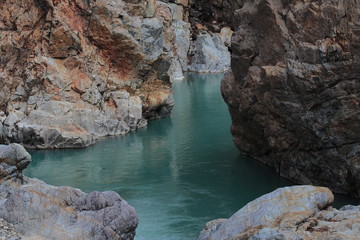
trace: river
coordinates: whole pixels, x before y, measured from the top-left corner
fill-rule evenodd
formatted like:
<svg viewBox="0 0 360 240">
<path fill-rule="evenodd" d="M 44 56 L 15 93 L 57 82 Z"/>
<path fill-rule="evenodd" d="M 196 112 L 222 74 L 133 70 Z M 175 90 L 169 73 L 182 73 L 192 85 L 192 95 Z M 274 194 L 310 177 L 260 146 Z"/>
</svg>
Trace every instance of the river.
<svg viewBox="0 0 360 240">
<path fill-rule="evenodd" d="M 281 186 L 292 185 L 289 181 L 278 176 L 274 170 L 242 155 L 234 146 L 229 130 L 231 123 L 228 111 L 219 91 L 222 74 L 188 74 L 186 80 L 174 83 L 174 93 L 176 104 L 170 117 L 152 122 L 145 128 L 125 136 L 105 138 L 87 149 L 78 149 L 43 151 L 31 151 L 33 161 L 25 171 L 26 176 L 35 177 L 55 186 L 66 185 L 79 188 L 86 192 L 112 190 L 116 191 L 136 209 L 140 222 L 136 236 L 136 240 L 190 240 L 195 239 L 205 223 L 211 219 L 228 217 L 250 201 Z"/>
</svg>

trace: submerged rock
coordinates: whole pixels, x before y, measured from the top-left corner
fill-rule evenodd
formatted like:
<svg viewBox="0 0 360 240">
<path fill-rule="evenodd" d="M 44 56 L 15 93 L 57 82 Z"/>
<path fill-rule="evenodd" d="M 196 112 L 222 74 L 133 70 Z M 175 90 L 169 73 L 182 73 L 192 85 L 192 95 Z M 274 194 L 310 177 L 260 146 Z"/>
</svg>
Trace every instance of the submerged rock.
<svg viewBox="0 0 360 240">
<path fill-rule="evenodd" d="M 236 13 L 237 28 L 232 39 L 232 73 L 227 74 L 222 83 L 222 93 L 231 113 L 233 124 L 231 129 L 235 143 L 240 150 L 250 156 L 276 168 L 281 175 L 299 183 L 328 186 L 334 191 L 340 193 L 349 193 L 356 196 L 360 195 L 360 175 L 359 152 L 360 135 L 359 120 L 360 108 L 358 102 L 359 97 L 360 50 L 359 17 L 360 1 L 277 1 L 273 0 L 261 1 L 252 1 L 248 0 Z"/>
<path fill-rule="evenodd" d="M 87 194 L 78 189 L 67 187 L 57 187 L 49 185 L 39 180 L 23 177 L 21 171 L 32 161 L 30 156 L 23 147 L 17 144 L 12 144 L 8 146 L 0 145 L 0 219 L 5 220 L 0 224 L 3 226 L 11 225 L 12 229 L 11 233 L 15 238 L 22 235 L 22 239 L 71 239 L 75 240 L 86 239 L 115 239 L 130 240 L 134 239 L 136 229 L 138 222 L 135 209 L 116 193 L 112 191 L 100 192 L 92 192 Z M 0 230 L 0 237 L 2 233 Z"/>
<path fill-rule="evenodd" d="M 358 227 L 360 223 L 360 207 L 350 206 L 343 207 L 339 211 L 330 206 L 335 198 L 329 189 L 321 187 L 305 186 L 289 187 L 281 188 L 271 193 L 265 195 L 249 203 L 228 219 L 222 219 L 209 222 L 200 234 L 198 240 L 214 240 L 247 239 L 255 240 L 278 239 L 296 240 L 297 239 L 357 239 L 360 234 L 360 228 Z"/>
</svg>

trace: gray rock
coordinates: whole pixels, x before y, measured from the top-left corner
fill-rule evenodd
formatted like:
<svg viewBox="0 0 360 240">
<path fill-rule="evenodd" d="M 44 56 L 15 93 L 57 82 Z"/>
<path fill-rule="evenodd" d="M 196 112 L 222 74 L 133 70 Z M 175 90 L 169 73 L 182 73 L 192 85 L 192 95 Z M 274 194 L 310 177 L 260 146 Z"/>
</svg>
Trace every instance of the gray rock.
<svg viewBox="0 0 360 240">
<path fill-rule="evenodd" d="M 183 21 L 177 21 L 172 24 L 174 29 L 175 35 L 175 47 L 179 62 L 180 62 L 182 69 L 184 72 L 188 70 L 188 53 L 190 45 L 190 24 Z"/>
<path fill-rule="evenodd" d="M 81 190 L 69 187 L 54 187 L 36 179 L 27 178 L 22 176 L 21 172 L 30 162 L 31 158 L 24 148 L 17 144 L 12 144 L 8 146 L 0 145 L 0 218 L 5 220 L 7 224 L 11 224 L 14 230 L 21 235 L 23 235 L 23 239 L 46 239 L 63 240 L 61 239 L 85 240 L 114 239 L 133 240 L 138 222 L 135 210 L 123 199 L 116 193 L 111 191 L 101 192 L 83 193 Z M 8 173 L 4 174 L 5 170 L 10 170 Z M 17 181 L 20 179 L 24 181 Z"/>
<path fill-rule="evenodd" d="M 230 53 L 227 47 L 226 47 L 219 34 L 213 34 L 213 36 L 208 33 L 198 35 L 196 41 L 191 44 L 190 48 L 189 57 L 190 57 L 189 70 L 195 72 L 224 72 L 230 69 Z"/>
<path fill-rule="evenodd" d="M 251 202 L 241 209 L 227 220 L 222 219 L 209 222 L 199 236 L 198 240 L 223 240 L 238 239 L 261 240 L 297 240 L 312 239 L 316 240 L 335 239 L 340 240 L 359 239 L 360 233 L 360 206 L 346 206 L 338 210 L 329 206 L 333 201 L 333 196 L 329 189 L 310 186 L 293 186 L 279 189 L 271 193 L 265 195 Z"/>
<path fill-rule="evenodd" d="M 18 178 L 18 179 L 22 180 L 22 171 L 29 165 L 31 161 L 31 157 L 29 153 L 22 146 L 18 144 L 12 144 L 8 145 L 0 145 L 0 183 L 5 180 L 7 180 L 13 178 Z"/>
<path fill-rule="evenodd" d="M 288 228 L 295 227 L 321 210 L 332 204 L 334 197 L 330 190 L 326 188 L 309 186 L 295 186 L 291 187 L 280 188 L 271 193 L 265 195 L 249 203 L 228 219 L 219 222 L 201 233 L 198 239 L 199 240 L 244 239 L 248 238 L 256 233 L 260 230 L 267 227 L 271 228 L 276 227 Z"/>
<path fill-rule="evenodd" d="M 156 18 L 145 18 L 141 26 L 141 33 L 140 44 L 142 45 L 144 49 L 144 53 L 151 59 L 155 59 L 159 57 L 163 51 L 163 34 L 162 36 L 163 27 L 162 23 Z"/>
</svg>

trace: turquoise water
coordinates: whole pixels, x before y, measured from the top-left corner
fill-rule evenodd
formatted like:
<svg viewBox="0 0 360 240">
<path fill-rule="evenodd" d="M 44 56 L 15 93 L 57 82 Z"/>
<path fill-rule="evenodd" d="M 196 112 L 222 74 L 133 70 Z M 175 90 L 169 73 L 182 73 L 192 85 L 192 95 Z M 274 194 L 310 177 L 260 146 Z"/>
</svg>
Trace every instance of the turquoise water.
<svg viewBox="0 0 360 240">
<path fill-rule="evenodd" d="M 67 185 L 79 188 L 86 192 L 94 191 L 115 190 L 135 208 L 140 220 L 136 240 L 180 240 L 195 239 L 205 223 L 211 219 L 228 217 L 250 201 L 281 186 L 292 185 L 289 181 L 279 177 L 273 170 L 240 154 L 233 144 L 229 129 L 231 123 L 228 112 L 219 92 L 221 75 L 209 75 L 189 74 L 185 80 L 174 85 L 174 92 L 176 104 L 171 117 L 152 122 L 145 128 L 126 136 L 107 138 L 86 149 L 46 151 L 32 151 L 33 161 L 25 172 L 28 176 L 38 178 L 52 185 Z"/>
</svg>

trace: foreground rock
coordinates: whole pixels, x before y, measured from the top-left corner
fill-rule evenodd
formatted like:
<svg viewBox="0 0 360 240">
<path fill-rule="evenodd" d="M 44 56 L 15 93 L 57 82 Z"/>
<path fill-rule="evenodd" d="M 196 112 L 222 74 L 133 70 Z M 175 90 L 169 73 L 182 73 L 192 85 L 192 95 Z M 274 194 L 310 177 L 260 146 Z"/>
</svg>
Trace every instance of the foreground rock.
<svg viewBox="0 0 360 240">
<path fill-rule="evenodd" d="M 339 210 L 329 207 L 335 198 L 329 189 L 321 187 L 305 186 L 290 187 L 282 188 L 261 197 L 248 204 L 228 219 L 222 219 L 209 222 L 199 236 L 198 240 L 214 240 L 247 239 L 255 240 L 276 239 L 282 240 L 309 239 L 357 239 L 360 234 L 360 207 L 350 206 L 343 207 Z"/>
<path fill-rule="evenodd" d="M 46 0 L 25 0 L 23 1 L 1 1 L 0 6 L 0 44 L 1 48 L 0 75 L 0 129 L 2 133 L 0 137 L 1 142 L 18 142 L 28 147 L 39 148 L 54 148 L 83 147 L 93 144 L 96 139 L 103 136 L 123 134 L 145 126 L 149 120 L 169 115 L 174 104 L 169 76 L 172 57 L 176 54 L 174 41 L 166 48 L 164 47 L 166 38 L 162 19 L 156 15 L 156 1 L 108 1 L 102 0 L 94 1 L 72 0 L 68 1 Z"/>
<path fill-rule="evenodd" d="M 284 1 L 267 0 L 263 1 L 249 1 L 235 13 L 237 26 L 232 43 L 232 72 L 225 77 L 222 84 L 222 92 L 230 110 L 233 122 L 231 130 L 237 147 L 245 153 L 275 168 L 283 176 L 300 183 L 327 186 L 336 192 L 360 196 L 360 173 L 359 150 L 360 137 L 359 118 L 360 110 L 359 103 L 360 43 L 359 20 L 360 1 L 302 1 L 298 0 Z"/>
<path fill-rule="evenodd" d="M 0 145 L 0 168 L 1 172 L 0 187 L 0 218 L 7 222 L 1 224 L 4 226 L 12 225 L 12 233 L 15 237 L 23 235 L 23 239 L 71 239 L 75 240 L 86 239 L 115 239 L 130 240 L 134 239 L 136 229 L 138 222 L 135 210 L 123 199 L 116 193 L 111 191 L 103 192 L 93 192 L 87 194 L 78 189 L 67 187 L 55 187 L 47 184 L 39 180 L 21 176 L 21 171 L 30 163 L 31 159 L 29 155 L 22 146 L 16 144 L 12 144 L 8 146 Z M 13 234 L 15 230 L 19 235 Z"/>
</svg>

